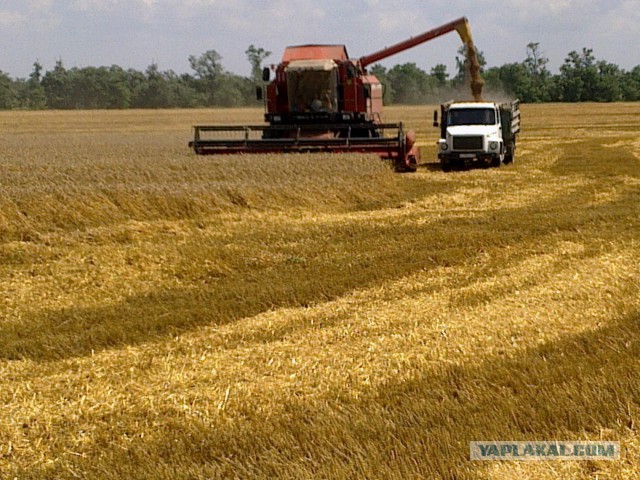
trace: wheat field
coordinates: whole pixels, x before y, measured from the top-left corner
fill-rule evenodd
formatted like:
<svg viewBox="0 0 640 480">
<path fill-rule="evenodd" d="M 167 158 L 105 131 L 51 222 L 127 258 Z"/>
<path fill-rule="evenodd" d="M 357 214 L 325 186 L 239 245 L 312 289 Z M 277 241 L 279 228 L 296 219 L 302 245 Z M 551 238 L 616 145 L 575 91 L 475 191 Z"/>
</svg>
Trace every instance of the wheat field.
<svg viewBox="0 0 640 480">
<path fill-rule="evenodd" d="M 441 172 L 435 162 L 437 129 L 431 127 L 433 107 L 387 108 L 384 121 L 399 121 L 416 130 L 423 158 L 417 174 L 396 174 L 382 160 L 366 155 L 319 155 L 196 157 L 187 148 L 192 124 L 257 122 L 260 110 L 215 110 L 74 112 L 0 112 L 0 479 L 214 479 L 218 478 L 411 479 L 639 479 L 640 467 L 640 104 L 522 105 L 522 130 L 515 164 L 498 168 Z M 610 440 L 622 443 L 620 461 L 470 462 L 469 442 L 485 440 Z"/>
</svg>

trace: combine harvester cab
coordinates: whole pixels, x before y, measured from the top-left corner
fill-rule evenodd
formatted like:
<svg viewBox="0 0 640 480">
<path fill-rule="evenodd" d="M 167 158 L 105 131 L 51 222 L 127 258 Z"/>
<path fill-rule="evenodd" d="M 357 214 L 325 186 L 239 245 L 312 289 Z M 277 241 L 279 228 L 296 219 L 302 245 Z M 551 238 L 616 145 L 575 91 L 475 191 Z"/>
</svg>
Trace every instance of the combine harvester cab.
<svg viewBox="0 0 640 480">
<path fill-rule="evenodd" d="M 269 83 L 263 88 L 258 88 L 258 98 L 265 100 L 265 124 L 248 126 L 228 125 L 194 126 L 194 140 L 188 144 L 196 154 L 271 153 L 304 152 L 355 152 L 374 153 L 385 159 L 391 160 L 397 171 L 415 171 L 420 156 L 413 131 L 405 131 L 403 123 L 391 124 L 382 122 L 383 88 L 379 80 L 367 72 L 367 66 L 393 55 L 455 30 L 466 44 L 471 37 L 466 17 L 454 21 L 397 44 L 356 60 L 350 59 L 345 45 L 304 45 L 287 47 L 279 64 L 263 71 L 263 80 Z M 273 69 L 276 77 L 271 79 Z"/>
</svg>

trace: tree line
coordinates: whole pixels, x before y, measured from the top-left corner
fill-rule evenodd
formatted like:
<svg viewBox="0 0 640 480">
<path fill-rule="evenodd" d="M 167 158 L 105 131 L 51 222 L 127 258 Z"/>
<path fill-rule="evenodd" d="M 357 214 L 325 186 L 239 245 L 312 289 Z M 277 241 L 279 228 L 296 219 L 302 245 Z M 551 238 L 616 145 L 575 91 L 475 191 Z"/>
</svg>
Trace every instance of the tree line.
<svg viewBox="0 0 640 480">
<path fill-rule="evenodd" d="M 581 52 L 571 51 L 566 57 L 557 74 L 552 74 L 548 68 L 548 59 L 540 51 L 539 43 L 528 43 L 526 51 L 526 58 L 520 62 L 507 64 L 497 67 L 486 68 L 484 54 L 479 50 L 477 54 L 488 97 L 501 95 L 517 98 L 526 103 L 559 102 L 608 102 L 640 100 L 640 64 L 628 72 L 614 64 L 596 58 L 592 49 L 583 48 Z M 468 81 L 465 49 L 461 47 L 456 58 L 457 72 L 451 79 L 445 65 L 437 65 L 428 73 L 417 67 L 415 63 L 409 63 L 386 69 L 378 64 L 371 71 L 386 85 L 385 98 L 386 103 L 413 104 L 436 103 L 444 99 L 459 98 L 461 90 L 466 93 Z"/>
<path fill-rule="evenodd" d="M 230 107 L 256 105 L 256 86 L 261 80 L 261 64 L 271 53 L 250 44 L 245 53 L 252 66 L 251 77 L 243 77 L 226 71 L 222 65 L 220 56 L 214 49 L 197 56 L 189 56 L 191 74 L 178 74 L 172 70 L 162 71 L 154 62 L 144 71 L 122 68 L 118 66 L 102 67 L 66 68 L 61 59 L 55 62 L 54 69 L 44 72 L 41 64 L 36 61 L 27 79 L 13 79 L 0 70 L 0 109 L 109 109 L 154 108 Z"/>
<path fill-rule="evenodd" d="M 159 108 L 234 107 L 256 105 L 255 87 L 261 83 L 261 65 L 272 52 L 250 45 L 245 52 L 247 59 L 251 65 L 251 76 L 245 77 L 226 71 L 221 62 L 221 57 L 214 49 L 188 59 L 193 73 L 178 74 L 171 70 L 161 71 L 154 62 L 144 71 L 122 68 L 118 66 L 100 67 L 66 68 L 59 59 L 52 70 L 44 71 L 42 65 L 36 61 L 28 78 L 14 79 L 0 70 L 0 109 L 104 109 Z M 524 61 L 487 68 L 483 52 L 478 53 L 487 96 L 500 94 L 518 98 L 527 103 L 550 102 L 588 102 L 640 101 L 640 65 L 627 72 L 615 64 L 596 59 L 592 49 L 583 48 L 581 52 L 571 51 L 556 75 L 548 70 L 548 59 L 540 52 L 539 43 L 529 43 Z M 385 104 L 428 104 L 459 97 L 459 92 L 466 88 L 466 56 L 463 46 L 456 57 L 457 72 L 451 77 L 445 65 L 438 64 L 427 73 L 412 62 L 387 68 L 377 64 L 369 70 L 385 84 Z"/>
</svg>

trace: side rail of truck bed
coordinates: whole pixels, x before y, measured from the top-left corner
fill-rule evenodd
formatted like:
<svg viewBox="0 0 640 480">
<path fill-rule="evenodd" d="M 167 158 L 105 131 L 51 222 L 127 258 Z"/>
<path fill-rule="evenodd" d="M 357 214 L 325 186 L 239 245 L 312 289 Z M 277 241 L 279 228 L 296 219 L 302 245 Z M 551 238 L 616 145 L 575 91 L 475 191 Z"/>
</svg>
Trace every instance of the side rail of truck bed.
<svg viewBox="0 0 640 480">
<path fill-rule="evenodd" d="M 503 131 L 503 138 L 506 142 L 515 139 L 521 128 L 520 118 L 519 99 L 511 102 L 503 103 L 499 105 L 502 119 Z"/>
</svg>

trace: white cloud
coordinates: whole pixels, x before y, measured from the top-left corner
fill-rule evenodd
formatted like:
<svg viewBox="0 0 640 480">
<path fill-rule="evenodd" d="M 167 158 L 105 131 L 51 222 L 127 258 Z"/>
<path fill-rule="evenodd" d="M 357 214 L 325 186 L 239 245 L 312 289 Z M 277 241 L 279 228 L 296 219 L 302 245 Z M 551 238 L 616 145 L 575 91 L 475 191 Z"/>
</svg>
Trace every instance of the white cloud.
<svg viewBox="0 0 640 480">
<path fill-rule="evenodd" d="M 29 11 L 34 12 L 32 11 L 37 11 L 42 13 L 50 10 L 53 5 L 54 0 L 29 0 L 26 2 L 29 6 Z"/>
<path fill-rule="evenodd" d="M 606 30 L 613 36 L 623 36 L 630 33 L 635 33 L 637 38 L 640 25 L 640 0 L 625 0 L 615 9 L 608 12 L 599 18 L 597 22 L 598 28 L 602 30 Z"/>
<path fill-rule="evenodd" d="M 143 9 L 155 8 L 163 3 L 161 0 L 73 0 L 71 4 L 71 10 L 86 12 L 129 12 L 133 15 L 132 11 Z M 189 4 L 193 2 L 185 2 Z"/>
<path fill-rule="evenodd" d="M 300 28 L 308 28 L 313 30 L 318 27 L 317 23 L 323 21 L 327 16 L 325 9 L 319 6 L 317 2 L 306 0 L 296 0 L 292 1 L 282 0 L 277 0 L 269 2 L 264 21 L 277 20 L 287 20 L 291 22 L 285 29 L 289 27 Z"/>
<path fill-rule="evenodd" d="M 10 11 L 0 11 L 0 26 L 4 30 L 15 30 L 21 28 L 21 24 L 26 23 L 27 17 L 23 14 L 18 12 Z"/>
<path fill-rule="evenodd" d="M 32 31 L 45 32 L 49 32 L 60 24 L 60 19 L 58 15 L 47 13 L 44 9 L 37 14 L 17 11 L 0 11 L 0 29 L 2 34 L 11 34 L 13 37 L 17 34 Z"/>
<path fill-rule="evenodd" d="M 520 17 L 528 18 L 545 16 L 549 17 L 553 15 L 557 15 L 567 11 L 572 11 L 578 8 L 576 4 L 592 3 L 591 0 L 540 0 L 536 1 L 526 0 L 507 0 L 504 10 L 510 12 L 510 15 L 516 15 Z"/>
<path fill-rule="evenodd" d="M 119 2 L 107 2 L 100 0 L 73 0 L 69 9 L 82 12 L 93 11 L 105 12 L 115 8 Z"/>
<path fill-rule="evenodd" d="M 406 35 L 417 27 L 416 23 L 416 15 L 410 12 L 402 11 L 392 13 L 388 12 L 377 12 L 372 15 L 375 27 L 379 29 L 383 32 L 395 33 L 399 39 L 401 35 L 407 36 Z"/>
<path fill-rule="evenodd" d="M 302 43 L 344 43 L 353 57 L 365 55 L 462 16 L 469 18 L 476 43 L 491 66 L 524 60 L 527 42 L 540 42 L 540 48 L 551 60 L 551 68 L 558 68 L 569 51 L 592 47 L 596 56 L 630 69 L 639 62 L 636 49 L 639 42 L 640 0 L 484 0 L 480 2 L 461 0 L 406 0 L 399 2 L 372 0 L 349 2 L 342 0 L 271 0 L 267 2 L 255 0 L 2 0 L 0 8 L 0 39 L 13 47 L 0 52 L 0 69 L 19 76 L 27 74 L 35 57 L 47 62 L 62 57 L 67 65 L 95 65 L 117 63 L 125 67 L 143 68 L 154 59 L 163 68 L 188 71 L 188 55 L 214 49 L 222 55 L 225 68 L 243 75 L 248 67 L 244 51 L 250 43 L 273 51 L 272 61 L 278 60 L 285 46 Z M 415 62 L 422 68 L 428 69 L 441 62 L 455 69 L 455 55 L 460 43 L 456 35 L 452 34 L 429 44 L 390 58 L 388 64 Z"/>
<path fill-rule="evenodd" d="M 168 0 L 164 3 L 180 8 L 184 8 L 199 7 L 203 6 L 207 7 L 216 5 L 217 6 L 221 6 L 225 5 L 232 6 L 241 2 L 234 2 L 219 0 Z"/>
</svg>

